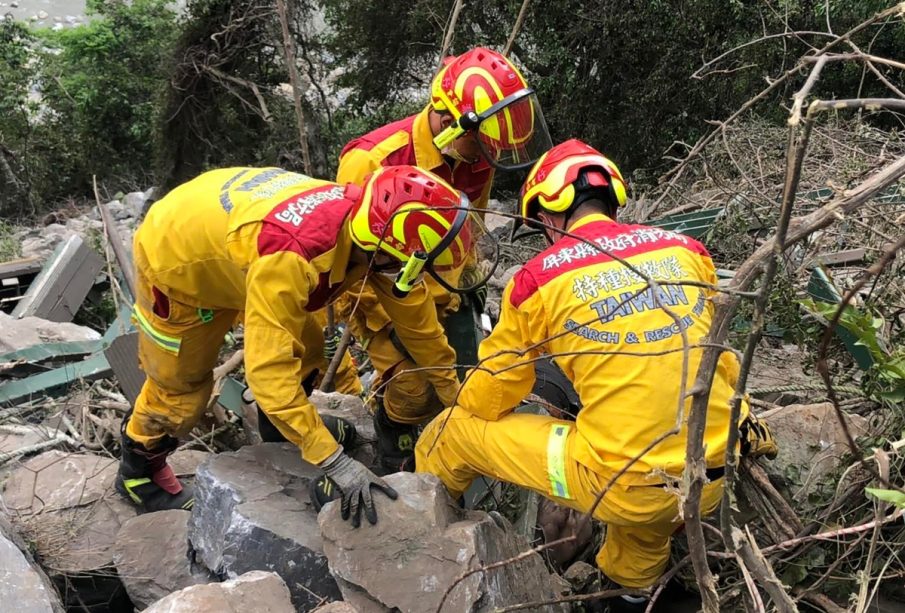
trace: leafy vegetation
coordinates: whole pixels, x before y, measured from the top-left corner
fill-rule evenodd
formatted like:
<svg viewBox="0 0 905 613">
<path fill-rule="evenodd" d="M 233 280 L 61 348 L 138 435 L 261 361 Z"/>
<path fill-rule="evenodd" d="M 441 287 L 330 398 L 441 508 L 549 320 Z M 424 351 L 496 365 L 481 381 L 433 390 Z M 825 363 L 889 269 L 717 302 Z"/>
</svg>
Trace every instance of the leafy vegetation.
<svg viewBox="0 0 905 613">
<path fill-rule="evenodd" d="M 23 217 L 68 196 L 91 193 L 92 175 L 112 189 L 148 184 L 154 115 L 158 107 L 156 96 L 166 75 L 161 53 L 171 45 L 177 17 L 165 0 L 137 0 L 127 3 L 116 0 L 88 0 L 88 11 L 97 17 L 84 26 L 58 31 L 29 31 L 20 24 L 8 21 L 0 23 L 0 71 L 3 82 L 13 84 L 0 93 L 0 159 L 5 160 L 4 179 L 14 190 L 3 190 L 9 197 L 0 198 L 0 214 Z"/>
</svg>

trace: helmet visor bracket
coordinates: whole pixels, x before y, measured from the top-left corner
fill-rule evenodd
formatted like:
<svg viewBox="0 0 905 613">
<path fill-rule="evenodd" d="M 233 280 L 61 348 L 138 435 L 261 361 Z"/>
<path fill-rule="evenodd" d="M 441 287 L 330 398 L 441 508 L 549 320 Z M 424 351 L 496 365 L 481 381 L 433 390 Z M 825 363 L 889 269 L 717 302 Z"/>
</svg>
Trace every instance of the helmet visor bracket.
<svg viewBox="0 0 905 613">
<path fill-rule="evenodd" d="M 525 88 L 507 97 L 493 105 L 477 116 L 476 136 L 483 156 L 493 167 L 502 170 L 518 170 L 530 167 L 541 155 L 552 147 L 552 141 L 535 91 L 530 88 Z"/>
</svg>

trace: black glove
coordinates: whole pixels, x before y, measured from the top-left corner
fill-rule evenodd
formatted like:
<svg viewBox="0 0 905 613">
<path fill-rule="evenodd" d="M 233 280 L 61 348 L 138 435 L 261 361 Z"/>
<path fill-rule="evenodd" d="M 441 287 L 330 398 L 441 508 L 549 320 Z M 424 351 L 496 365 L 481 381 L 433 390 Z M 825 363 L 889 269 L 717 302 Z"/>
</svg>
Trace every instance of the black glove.
<svg viewBox="0 0 905 613">
<path fill-rule="evenodd" d="M 321 466 L 325 473 L 336 485 L 342 493 L 341 504 L 341 518 L 346 521 L 351 515 L 353 527 L 359 527 L 360 523 L 362 505 L 369 522 L 373 525 L 377 523 L 377 516 L 371 490 L 373 486 L 394 501 L 398 498 L 398 493 L 382 479 L 378 477 L 360 462 L 343 453 L 340 453 L 333 458 L 328 458 Z"/>
</svg>

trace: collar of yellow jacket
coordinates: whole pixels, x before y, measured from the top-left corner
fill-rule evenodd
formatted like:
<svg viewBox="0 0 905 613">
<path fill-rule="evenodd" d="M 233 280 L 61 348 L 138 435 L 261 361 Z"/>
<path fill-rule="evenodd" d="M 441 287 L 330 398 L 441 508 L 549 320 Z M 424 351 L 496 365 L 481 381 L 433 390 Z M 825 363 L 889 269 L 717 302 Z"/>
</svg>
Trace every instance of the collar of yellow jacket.
<svg viewBox="0 0 905 613">
<path fill-rule="evenodd" d="M 343 222 L 341 233 L 340 231 L 334 251 L 333 264 L 330 273 L 329 282 L 331 286 L 342 282 L 346 277 L 352 246 L 352 242 L 350 228 L 350 217 Z"/>
<path fill-rule="evenodd" d="M 592 213 L 584 216 L 570 224 L 566 231 L 569 232 L 573 232 L 581 227 L 593 222 L 599 221 L 614 222 L 611 218 L 601 213 Z"/>
<path fill-rule="evenodd" d="M 428 106 L 415 117 L 412 128 L 412 134 L 413 146 L 415 154 L 416 164 L 419 168 L 432 170 L 446 163 L 445 162 L 440 151 L 435 145 L 433 141 L 434 137 L 431 130 L 429 120 L 430 106 Z"/>
</svg>

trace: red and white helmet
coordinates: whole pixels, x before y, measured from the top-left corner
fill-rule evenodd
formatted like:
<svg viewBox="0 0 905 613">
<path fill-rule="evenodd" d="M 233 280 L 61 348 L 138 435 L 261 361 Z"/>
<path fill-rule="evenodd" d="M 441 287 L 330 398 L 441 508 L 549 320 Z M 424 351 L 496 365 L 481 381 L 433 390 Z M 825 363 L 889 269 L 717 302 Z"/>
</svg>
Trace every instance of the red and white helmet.
<svg viewBox="0 0 905 613">
<path fill-rule="evenodd" d="M 604 189 L 610 196 L 614 204 L 619 207 L 624 206 L 627 199 L 626 184 L 617 166 L 597 150 L 577 139 L 571 139 L 554 147 L 540 158 L 531 170 L 520 191 L 520 214 L 526 219 L 535 220 L 540 209 L 559 214 L 570 209 L 584 191 Z"/>
<path fill-rule="evenodd" d="M 431 107 L 438 112 L 451 114 L 456 121 L 434 138 L 435 145 L 442 150 L 459 137 L 470 131 L 475 132 L 484 157 L 495 166 L 507 170 L 527 167 L 552 145 L 536 94 L 515 66 L 501 54 L 489 49 L 477 47 L 449 61 L 434 78 L 431 85 Z"/>
</svg>

